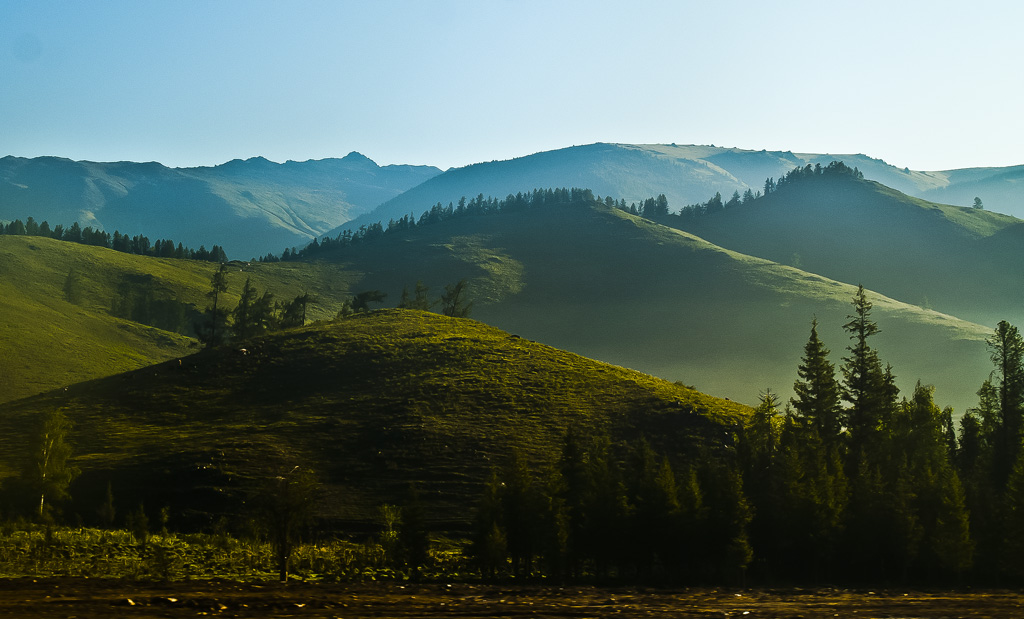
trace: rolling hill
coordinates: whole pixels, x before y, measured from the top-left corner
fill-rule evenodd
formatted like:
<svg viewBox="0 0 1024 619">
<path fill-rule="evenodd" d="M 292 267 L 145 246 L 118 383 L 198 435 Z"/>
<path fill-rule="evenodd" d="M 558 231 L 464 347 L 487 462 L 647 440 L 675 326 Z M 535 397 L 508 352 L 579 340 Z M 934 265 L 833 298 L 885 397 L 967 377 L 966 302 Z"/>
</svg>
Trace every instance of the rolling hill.
<svg viewBox="0 0 1024 619">
<path fill-rule="evenodd" d="M 187 336 L 197 313 L 207 307 L 210 279 L 217 266 L 207 262 L 143 257 L 48 238 L 0 235 L 0 341 L 4 342 L 0 357 L 0 403 L 94 378 L 134 369 L 194 352 L 198 343 Z M 229 289 L 224 298 L 233 307 L 246 277 L 251 277 L 258 290 L 271 290 L 279 300 L 289 300 L 308 291 L 318 299 L 309 309 L 309 320 L 333 317 L 347 292 L 347 276 L 332 265 L 258 264 L 232 263 L 228 277 Z M 118 317 L 114 304 L 129 297 L 136 299 L 148 294 L 179 321 L 182 333 L 175 332 L 162 320 L 150 320 L 161 328 Z M 73 283 L 70 298 L 67 291 L 69 280 Z"/>
<path fill-rule="evenodd" d="M 749 409 L 657 378 L 591 360 L 517 337 L 474 321 L 409 310 L 385 310 L 356 316 L 333 323 L 274 333 L 246 343 L 244 352 L 233 346 L 213 349 L 147 368 L 0 405 L 0 436 L 26 436 L 44 412 L 60 407 L 74 423 L 75 463 L 84 471 L 71 492 L 79 501 L 73 508 L 88 521 L 109 482 L 122 507 L 170 505 L 175 529 L 208 526 L 215 514 L 229 513 L 244 521 L 246 496 L 263 480 L 299 465 L 315 468 L 324 487 L 323 518 L 344 522 L 347 529 L 372 526 L 381 502 L 401 503 L 411 481 L 418 485 L 434 528 L 465 529 L 481 486 L 493 467 L 502 465 L 514 447 L 538 464 L 555 459 L 566 428 L 603 429 L 620 441 L 645 436 L 674 454 L 723 443 L 723 429 L 740 421 Z M 27 456 L 26 441 L 13 441 L 0 454 L 0 478 L 16 474 Z"/>
<path fill-rule="evenodd" d="M 66 226 L 77 220 L 81 225 L 154 238 L 170 238 L 191 247 L 219 245 L 234 259 L 246 259 L 294 245 L 300 246 L 361 213 L 441 172 L 429 166 L 380 166 L 356 152 L 343 158 L 279 164 L 260 158 L 233 161 L 213 167 L 171 169 L 156 163 L 113 163 L 77 162 L 55 157 L 27 159 L 8 156 L 0 159 L 0 219 L 33 219 Z"/>
<path fill-rule="evenodd" d="M 951 204 L 966 205 L 972 204 L 975 197 L 981 197 L 986 208 L 1018 217 L 1024 219 L 1024 166 L 990 168 L 972 168 L 929 173 L 942 181 L 940 185 L 917 192 L 912 192 L 915 196 L 930 200 Z"/>
<path fill-rule="evenodd" d="M 1024 255 L 1024 221 L 991 211 L 935 204 L 908 196 L 876 182 L 846 178 L 830 178 L 825 175 L 800 179 L 761 199 L 711 214 L 685 219 L 669 217 L 665 219 L 710 242 L 747 254 L 798 267 L 840 281 L 859 284 L 897 299 L 991 326 L 1004 319 L 1019 325 L 1024 319 L 1024 292 L 1016 266 Z"/>
<path fill-rule="evenodd" d="M 444 204 L 479 195 L 498 198 L 538 188 L 577 186 L 591 188 L 596 194 L 632 202 L 665 193 L 672 209 L 704 201 L 717 192 L 728 198 L 733 191 L 762 190 L 766 179 L 781 177 L 794 168 L 840 160 L 864 173 L 867 178 L 915 196 L 938 196 L 964 206 L 972 205 L 974 196 L 981 196 L 990 210 L 1010 212 L 1024 207 L 1024 185 L 1014 183 L 1021 173 L 1018 168 L 932 172 L 911 171 L 862 154 L 814 154 L 690 145 L 641 145 L 599 143 L 544 152 L 504 161 L 492 161 L 449 170 L 359 216 L 328 234 L 335 237 L 341 230 L 397 219 L 411 212 L 417 216 L 438 202 Z M 998 191 L 990 184 L 999 180 Z"/>
<path fill-rule="evenodd" d="M 846 321 L 855 287 L 803 270 L 724 249 L 700 238 L 603 206 L 557 207 L 453 218 L 441 224 L 420 226 L 342 249 L 332 257 L 347 271 L 360 273 L 352 290 L 381 289 L 393 300 L 420 279 L 437 295 L 443 286 L 463 277 L 471 282 L 475 318 L 516 334 L 594 358 L 696 386 L 702 391 L 752 404 L 766 387 L 787 396 L 814 316 L 837 365 L 849 340 L 841 327 Z M 984 341 L 991 329 L 873 293 L 876 318 L 883 332 L 875 342 L 883 360 L 893 364 L 901 389 L 908 391 L 918 379 L 938 386 L 938 400 L 961 411 L 977 402 L 974 394 L 991 369 Z"/>
</svg>

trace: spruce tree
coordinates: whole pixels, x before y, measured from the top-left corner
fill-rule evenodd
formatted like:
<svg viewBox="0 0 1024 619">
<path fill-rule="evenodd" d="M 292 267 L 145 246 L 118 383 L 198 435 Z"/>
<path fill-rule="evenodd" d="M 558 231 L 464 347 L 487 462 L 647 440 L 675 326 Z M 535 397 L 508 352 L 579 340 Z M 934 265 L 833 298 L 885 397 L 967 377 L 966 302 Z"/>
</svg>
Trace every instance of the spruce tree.
<svg viewBox="0 0 1024 619">
<path fill-rule="evenodd" d="M 813 319 L 810 336 L 804 350 L 804 355 L 798 369 L 798 379 L 794 384 L 795 397 L 791 400 L 793 407 L 800 416 L 807 419 L 814 427 L 818 436 L 826 446 L 832 447 L 837 443 L 841 429 L 841 388 L 836 378 L 834 365 L 828 360 L 829 351 L 818 337 L 816 319 Z"/>
<path fill-rule="evenodd" d="M 706 544 L 704 550 L 705 569 L 709 569 L 714 580 L 743 581 L 747 567 L 753 559 L 753 550 L 750 542 L 749 529 L 754 512 L 744 492 L 743 479 L 734 463 L 718 460 L 702 462 L 701 487 L 706 489 L 704 496 L 708 512 L 703 530 Z"/>
<path fill-rule="evenodd" d="M 881 331 L 871 317 L 872 304 L 867 298 L 863 286 L 859 286 L 853 300 L 854 314 L 849 316 L 849 322 L 843 326 L 854 342 L 847 348 L 851 355 L 844 358 L 842 373 L 844 378 L 843 397 L 851 406 L 845 413 L 845 424 L 849 431 L 851 464 L 856 462 L 862 449 L 875 443 L 895 404 L 896 391 L 893 377 L 890 369 L 883 370 L 878 354 L 868 343 L 867 339 Z"/>
<path fill-rule="evenodd" d="M 1001 522 L 1002 542 L 1000 555 L 1002 571 L 1017 582 L 1024 582 L 1024 457 L 1019 457 L 1009 475 L 1003 500 L 1003 506 Z"/>
<path fill-rule="evenodd" d="M 944 427 L 946 414 L 935 404 L 933 397 L 934 388 L 918 383 L 911 399 L 903 402 L 892 430 L 893 453 L 905 456 L 908 466 L 915 516 L 921 527 L 920 570 L 934 576 L 937 570 L 950 575 L 960 574 L 971 565 L 973 551 L 965 493 L 951 461 Z"/>
<path fill-rule="evenodd" d="M 246 340 L 257 333 L 256 321 L 256 306 L 258 299 L 255 287 L 252 285 L 251 278 L 247 277 L 237 305 L 232 312 L 232 324 L 235 340 Z"/>
<path fill-rule="evenodd" d="M 992 336 L 987 340 L 995 368 L 994 377 L 995 381 L 994 385 L 998 394 L 998 411 L 996 416 L 993 440 L 993 455 L 994 477 L 999 488 L 1004 485 L 1019 454 L 1022 437 L 1022 419 L 1024 419 L 1024 342 L 1017 328 L 1002 320 L 997 326 Z"/>
<path fill-rule="evenodd" d="M 228 291 L 227 274 L 227 265 L 222 263 L 211 279 L 211 289 L 206 296 L 213 302 L 206 310 L 207 317 L 204 323 L 196 325 L 196 331 L 199 338 L 206 346 L 214 346 L 222 343 L 225 338 L 225 327 L 227 312 L 220 305 L 220 295 Z"/>
<path fill-rule="evenodd" d="M 754 509 L 754 515 L 750 530 L 750 537 L 759 560 L 767 569 L 777 562 L 783 552 L 784 538 L 778 534 L 785 520 L 784 510 L 787 506 L 782 503 L 785 482 L 782 477 L 784 469 L 781 465 L 780 450 L 780 439 L 781 421 L 778 409 L 778 399 L 768 389 L 761 397 L 761 402 L 744 428 L 742 445 L 745 464 L 743 483 Z"/>
<path fill-rule="evenodd" d="M 670 558 L 676 549 L 680 515 L 679 492 L 672 469 L 667 459 L 660 459 L 645 439 L 641 439 L 634 449 L 634 462 L 630 498 L 633 508 L 630 513 L 630 525 L 633 559 L 644 572 L 650 575 L 658 565 L 673 562 L 674 557 Z"/>
</svg>

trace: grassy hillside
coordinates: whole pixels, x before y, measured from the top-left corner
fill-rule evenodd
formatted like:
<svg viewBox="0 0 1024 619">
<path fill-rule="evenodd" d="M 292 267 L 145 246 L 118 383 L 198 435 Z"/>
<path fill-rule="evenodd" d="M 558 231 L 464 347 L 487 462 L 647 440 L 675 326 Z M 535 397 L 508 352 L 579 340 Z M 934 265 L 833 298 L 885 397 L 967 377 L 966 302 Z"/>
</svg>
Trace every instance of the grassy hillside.
<svg viewBox="0 0 1024 619">
<path fill-rule="evenodd" d="M 1002 318 L 1016 323 L 1024 319 L 1024 292 L 1016 266 L 1024 255 L 1024 222 L 999 213 L 937 204 L 913 198 L 877 183 L 844 178 L 815 177 L 792 183 L 774 193 L 751 203 L 681 223 L 688 231 L 723 247 L 801 268 L 840 281 L 860 284 L 899 300 L 931 308 L 992 326 Z"/>
<path fill-rule="evenodd" d="M 76 220 L 82 225 L 173 240 L 192 247 L 221 245 L 233 259 L 247 259 L 304 243 L 441 172 L 429 166 L 380 166 L 356 152 L 343 158 L 279 164 L 260 158 L 233 161 L 214 167 L 173 169 L 154 163 L 111 163 L 77 162 L 55 157 L 29 159 L 9 157 L 0 158 L 0 219 L 33 218 L 67 226 Z"/>
<path fill-rule="evenodd" d="M 380 288 L 395 299 L 419 278 L 438 295 L 444 285 L 462 278 L 469 278 L 476 303 L 472 316 L 513 333 L 591 357 L 697 386 L 702 391 L 752 404 L 766 387 L 788 396 L 813 316 L 819 318 L 820 332 L 838 365 L 848 340 L 842 329 L 856 287 L 779 264 L 729 251 L 694 236 L 603 207 L 564 208 L 464 217 L 363 243 L 335 257 L 347 269 L 362 274 L 352 289 Z M 874 294 L 876 317 L 883 331 L 875 343 L 883 359 L 893 364 L 902 389 L 911 390 L 917 379 L 937 385 L 939 401 L 963 411 L 991 369 L 984 343 L 987 328 Z"/>
<path fill-rule="evenodd" d="M 232 347 L 206 351 L 178 360 L 0 406 L 0 436 L 25 436 L 41 414 L 59 407 L 75 422 L 76 462 L 84 471 L 73 493 L 80 497 L 76 510 L 89 520 L 108 480 L 124 505 L 171 505 L 179 526 L 208 524 L 209 512 L 244 512 L 241 501 L 258 481 L 298 465 L 313 466 L 326 486 L 323 516 L 366 526 L 380 502 L 400 502 L 410 482 L 418 483 L 433 520 L 441 526 L 465 526 L 482 481 L 516 446 L 538 463 L 554 458 L 567 425 L 605 429 L 621 440 L 646 434 L 658 445 L 675 452 L 722 442 L 722 424 L 732 425 L 746 414 L 747 408 L 646 375 L 591 360 L 526 340 L 474 321 L 415 311 L 389 310 L 355 316 L 336 323 L 277 333 L 246 344 L 247 355 Z M 0 455 L 0 477 L 15 474 L 27 454 L 24 441 L 12 441 Z"/>
<path fill-rule="evenodd" d="M 0 360 L 0 403 L 85 380 L 131 370 L 195 351 L 194 339 L 113 316 L 111 311 L 123 285 L 137 292 L 145 287 L 180 304 L 183 317 L 190 325 L 193 315 L 206 307 L 210 279 L 217 266 L 206 262 L 133 256 L 106 249 L 28 236 L 0 236 L 0 341 L 4 342 Z M 279 300 L 289 300 L 308 291 L 319 300 L 309 307 L 309 320 L 333 317 L 348 291 L 347 283 L 351 277 L 332 265 L 256 264 L 233 263 L 229 275 L 228 307 L 235 305 L 246 277 L 251 277 L 259 290 L 271 290 Z M 71 301 L 64 291 L 70 276 L 73 280 Z"/>
</svg>

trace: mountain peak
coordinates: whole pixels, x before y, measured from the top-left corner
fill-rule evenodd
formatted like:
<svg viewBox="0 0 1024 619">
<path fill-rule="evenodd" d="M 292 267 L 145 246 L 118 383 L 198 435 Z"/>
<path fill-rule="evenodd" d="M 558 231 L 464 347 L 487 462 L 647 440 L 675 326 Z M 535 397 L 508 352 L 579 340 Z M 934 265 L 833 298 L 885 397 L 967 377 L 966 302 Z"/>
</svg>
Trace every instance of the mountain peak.
<svg viewBox="0 0 1024 619">
<path fill-rule="evenodd" d="M 349 164 L 360 164 L 375 167 L 373 168 L 380 167 L 373 160 L 356 151 L 352 151 L 340 160 Z"/>
</svg>

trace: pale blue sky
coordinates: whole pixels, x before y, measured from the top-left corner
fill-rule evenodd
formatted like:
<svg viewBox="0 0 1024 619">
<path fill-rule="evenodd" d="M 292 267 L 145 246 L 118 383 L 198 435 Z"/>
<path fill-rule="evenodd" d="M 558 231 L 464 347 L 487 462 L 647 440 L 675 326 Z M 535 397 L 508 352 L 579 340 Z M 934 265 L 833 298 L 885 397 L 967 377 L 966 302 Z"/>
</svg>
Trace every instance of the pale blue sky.
<svg viewBox="0 0 1024 619">
<path fill-rule="evenodd" d="M 58 155 L 75 159 L 157 161 L 172 166 L 210 165 L 261 154 L 274 161 L 342 156 L 355 149 L 380 163 L 430 164 L 445 168 L 592 142 L 708 144 L 801 152 L 864 153 L 897 165 L 926 170 L 1024 163 L 1024 4 L 1016 2 L 740 2 L 378 1 L 352 2 L 189 0 L 74 1 L 0 0 L 0 155 Z"/>
</svg>

